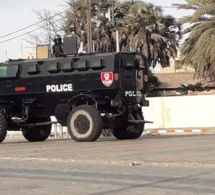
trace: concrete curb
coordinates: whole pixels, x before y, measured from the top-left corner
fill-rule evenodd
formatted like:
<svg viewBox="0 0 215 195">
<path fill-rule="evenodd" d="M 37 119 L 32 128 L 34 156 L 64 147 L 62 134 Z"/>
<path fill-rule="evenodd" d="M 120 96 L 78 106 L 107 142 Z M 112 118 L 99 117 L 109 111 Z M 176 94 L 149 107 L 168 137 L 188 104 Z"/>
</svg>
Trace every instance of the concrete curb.
<svg viewBox="0 0 215 195">
<path fill-rule="evenodd" d="M 196 134 L 215 134 L 215 128 L 186 128 L 184 129 L 155 129 L 145 130 L 143 134 L 146 135 L 150 136 L 161 135 L 179 135 Z"/>
</svg>

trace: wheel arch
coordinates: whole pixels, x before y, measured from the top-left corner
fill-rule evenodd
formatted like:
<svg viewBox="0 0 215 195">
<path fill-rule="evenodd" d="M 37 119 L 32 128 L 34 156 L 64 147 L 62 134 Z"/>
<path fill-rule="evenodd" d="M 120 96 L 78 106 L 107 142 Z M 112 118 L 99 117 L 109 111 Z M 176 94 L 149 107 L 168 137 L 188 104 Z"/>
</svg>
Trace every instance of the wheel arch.
<svg viewBox="0 0 215 195">
<path fill-rule="evenodd" d="M 55 116 L 60 124 L 63 126 L 67 126 L 67 119 L 71 111 L 76 107 L 82 105 L 90 105 L 95 107 L 96 109 L 98 105 L 98 102 L 99 96 L 92 94 L 78 94 L 70 99 L 64 104 L 58 104 L 55 109 Z"/>
<path fill-rule="evenodd" d="M 89 105 L 97 107 L 97 99 L 99 99 L 99 96 L 92 94 L 81 94 L 77 95 L 70 99 L 67 103 L 68 104 L 74 107 L 78 106 L 79 105 Z"/>
</svg>

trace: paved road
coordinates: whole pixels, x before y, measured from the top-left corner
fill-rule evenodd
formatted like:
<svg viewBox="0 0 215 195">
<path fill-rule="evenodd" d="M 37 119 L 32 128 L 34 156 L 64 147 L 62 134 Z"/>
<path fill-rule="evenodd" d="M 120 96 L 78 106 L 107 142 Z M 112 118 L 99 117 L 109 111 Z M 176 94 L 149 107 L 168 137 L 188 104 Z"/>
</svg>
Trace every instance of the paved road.
<svg viewBox="0 0 215 195">
<path fill-rule="evenodd" d="M 93 143 L 77 143 L 71 140 L 57 140 L 51 139 L 45 142 L 39 143 L 29 143 L 21 139 L 16 141 L 7 140 L 0 145 L 0 194 L 8 195 L 13 194 L 21 195 L 30 194 L 57 194 L 96 194 L 100 195 L 111 194 L 184 194 L 215 194 L 215 168 L 214 135 L 197 136 L 180 136 L 174 137 L 170 136 L 150 137 L 144 137 L 137 140 L 117 141 L 113 138 L 105 138 Z"/>
</svg>

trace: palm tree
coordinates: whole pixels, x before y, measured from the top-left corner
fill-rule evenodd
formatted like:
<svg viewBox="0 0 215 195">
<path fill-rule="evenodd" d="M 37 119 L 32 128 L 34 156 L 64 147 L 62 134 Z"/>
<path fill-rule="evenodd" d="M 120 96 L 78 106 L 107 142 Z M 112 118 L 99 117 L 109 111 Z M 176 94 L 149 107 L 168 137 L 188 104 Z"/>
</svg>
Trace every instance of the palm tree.
<svg viewBox="0 0 215 195">
<path fill-rule="evenodd" d="M 207 78 L 211 78 L 211 79 L 215 77 L 215 57 L 214 52 L 215 44 L 214 39 L 215 41 L 215 9 L 214 11 L 215 0 L 187 0 L 187 4 L 173 4 L 180 9 L 189 9 L 194 11 L 193 15 L 181 18 L 181 21 L 183 24 L 188 23 L 191 25 L 185 29 L 184 34 L 189 33 L 188 38 L 184 42 L 180 50 L 183 61 L 183 63 L 191 65 L 196 71 L 196 75 L 202 77 Z"/>
<path fill-rule="evenodd" d="M 109 38 L 110 40 L 110 34 L 108 30 L 108 22 L 109 24 L 108 18 L 105 17 L 106 12 L 107 14 L 108 9 L 111 5 L 104 0 L 99 0 L 101 1 L 92 1 L 92 5 L 91 14 L 93 26 L 92 24 L 92 38 L 95 43 L 95 50 L 98 51 L 107 51 L 105 52 L 111 51 L 111 44 Z M 68 3 L 71 8 L 67 13 L 65 27 L 65 31 L 66 35 L 72 34 L 71 33 L 70 29 L 71 25 L 74 27 L 75 35 L 78 35 L 78 43 L 83 42 L 85 47 L 86 47 L 87 41 L 87 11 L 88 7 L 87 4 L 87 0 L 72 0 Z"/>
<path fill-rule="evenodd" d="M 124 35 L 128 35 L 123 37 L 125 41 L 127 38 L 127 44 L 123 44 L 129 46 L 129 51 L 141 51 L 147 58 L 150 65 L 155 66 L 159 62 L 162 67 L 169 66 L 169 57 L 175 57 L 177 53 L 178 42 L 181 37 L 181 32 L 180 24 L 171 16 L 163 16 L 162 10 L 159 6 L 155 6 L 149 3 L 145 3 L 142 1 L 131 1 L 126 1 L 121 4 L 120 9 L 125 17 L 118 19 L 118 27 L 123 26 L 123 29 L 126 25 L 127 30 L 123 30 Z M 125 48 L 121 48 L 122 50 Z"/>
<path fill-rule="evenodd" d="M 78 46 L 80 46 L 80 42 L 82 41 L 85 46 L 87 41 L 87 36 L 86 34 L 87 30 L 86 26 L 87 22 L 86 17 L 87 19 L 87 11 L 86 13 L 87 8 L 84 0 L 72 0 L 69 2 L 69 6 L 72 8 L 66 13 L 65 32 L 66 35 L 77 36 L 78 40 Z M 72 31 L 76 33 L 74 34 L 73 32 L 71 35 L 71 27 L 73 28 Z"/>
<path fill-rule="evenodd" d="M 125 1 L 111 1 L 101 0 L 99 1 L 92 1 L 92 19 L 93 23 L 92 28 L 93 33 L 92 38 L 94 42 L 95 51 L 108 52 L 112 52 L 116 50 L 116 35 L 115 30 L 118 30 L 120 39 L 119 41 L 120 51 L 138 51 L 143 53 L 148 60 L 149 64 L 155 66 L 159 62 L 164 67 L 169 65 L 169 57 L 175 57 L 177 52 L 178 42 L 180 38 L 180 26 L 173 17 L 169 16 L 164 17 L 161 8 L 152 4 L 142 2 L 142 1 L 131 0 Z M 72 23 L 76 28 L 79 35 L 81 30 L 85 32 L 82 36 L 82 40 L 86 45 L 86 23 L 87 25 L 86 17 L 86 0 L 71 0 L 71 9 L 68 13 L 67 21 L 65 25 L 65 32 L 69 34 L 69 27 Z M 106 17 L 106 13 L 114 6 L 114 20 L 110 21 Z"/>
</svg>

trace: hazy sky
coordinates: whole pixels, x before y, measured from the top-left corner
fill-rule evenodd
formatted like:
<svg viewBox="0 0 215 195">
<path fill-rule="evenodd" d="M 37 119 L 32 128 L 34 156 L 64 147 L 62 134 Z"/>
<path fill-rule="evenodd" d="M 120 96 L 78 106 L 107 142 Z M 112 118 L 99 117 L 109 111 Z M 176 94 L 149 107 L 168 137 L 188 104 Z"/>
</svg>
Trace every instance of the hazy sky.
<svg viewBox="0 0 215 195">
<path fill-rule="evenodd" d="M 33 9 L 36 10 L 48 9 L 51 10 L 60 11 L 65 10 L 65 0 L 0 0 L 0 42 L 4 41 L 20 34 L 33 30 L 36 26 L 10 36 L 2 37 L 7 34 L 25 27 L 33 23 L 37 22 L 35 14 L 33 13 Z M 4 43 L 0 43 L 0 62 L 6 60 L 6 52 L 8 58 L 16 58 L 22 47 L 24 51 L 29 51 L 31 46 L 23 40 L 27 36 L 23 36 Z M 174 3 L 184 3 L 184 0 L 145 0 L 146 2 L 150 2 L 156 5 L 170 6 Z M 172 15 L 177 18 L 187 14 L 188 12 L 182 10 L 178 10 L 174 8 L 164 8 L 164 13 Z"/>
</svg>

